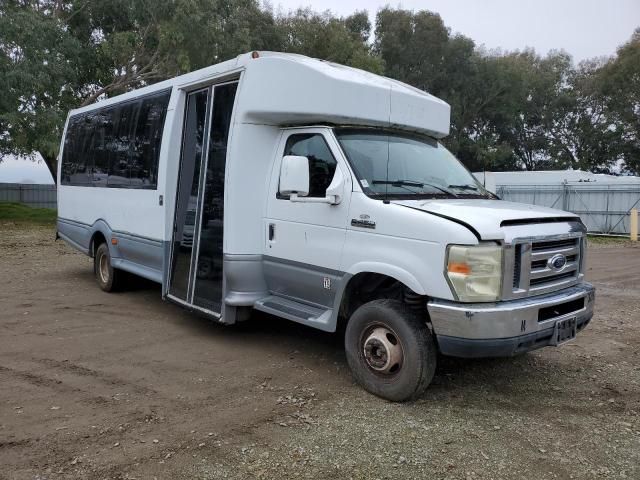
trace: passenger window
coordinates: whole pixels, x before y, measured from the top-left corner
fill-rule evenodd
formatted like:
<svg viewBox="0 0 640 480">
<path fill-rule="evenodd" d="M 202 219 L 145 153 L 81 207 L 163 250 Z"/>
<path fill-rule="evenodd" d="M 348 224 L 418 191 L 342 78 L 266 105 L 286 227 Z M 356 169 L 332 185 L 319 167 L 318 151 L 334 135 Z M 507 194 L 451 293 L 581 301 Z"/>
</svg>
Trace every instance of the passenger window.
<svg viewBox="0 0 640 480">
<path fill-rule="evenodd" d="M 157 184 L 157 173 L 163 129 L 169 94 L 164 94 L 160 96 L 155 96 L 146 99 L 142 102 L 134 135 L 130 171 L 131 185 L 137 188 L 155 188 Z"/>
<path fill-rule="evenodd" d="M 135 125 L 136 117 L 139 103 L 125 103 L 117 109 L 117 122 L 115 139 L 110 150 L 110 164 L 108 182 L 108 186 L 125 188 L 130 186 L 130 172 L 129 165 L 132 148 L 132 130 Z"/>
<path fill-rule="evenodd" d="M 285 148 L 284 155 L 291 155 L 304 156 L 309 159 L 309 177 L 310 181 L 308 197 L 326 197 L 326 191 L 332 180 L 337 166 L 337 162 L 331 152 L 327 143 L 321 134 L 293 134 L 288 139 Z M 288 198 L 288 197 L 278 195 L 278 198 Z"/>
<path fill-rule="evenodd" d="M 71 185 L 71 178 L 76 169 L 78 154 L 78 147 L 81 127 L 83 118 L 80 114 L 71 118 L 68 123 L 65 139 L 64 146 L 61 170 L 61 181 L 62 185 Z"/>
<path fill-rule="evenodd" d="M 109 153 L 114 141 L 114 109 L 98 110 L 94 123 L 95 132 L 93 152 L 94 160 L 94 164 L 92 174 L 92 179 L 93 185 L 103 187 L 107 186 L 107 182 L 109 170 Z"/>
<path fill-rule="evenodd" d="M 72 160 L 67 169 L 68 182 L 72 185 L 86 185 L 90 184 L 90 173 L 92 164 L 91 145 L 93 137 L 93 133 L 91 128 L 92 114 L 88 113 L 78 117 L 76 122 L 74 122 L 74 138 L 72 144 L 73 153 Z"/>
<path fill-rule="evenodd" d="M 159 93 L 81 114 L 74 115 L 69 121 L 65 137 L 61 171 L 61 184 L 104 187 L 137 188 L 156 189 L 157 185 L 158 165 L 164 124 L 171 92 L 166 90 Z"/>
</svg>

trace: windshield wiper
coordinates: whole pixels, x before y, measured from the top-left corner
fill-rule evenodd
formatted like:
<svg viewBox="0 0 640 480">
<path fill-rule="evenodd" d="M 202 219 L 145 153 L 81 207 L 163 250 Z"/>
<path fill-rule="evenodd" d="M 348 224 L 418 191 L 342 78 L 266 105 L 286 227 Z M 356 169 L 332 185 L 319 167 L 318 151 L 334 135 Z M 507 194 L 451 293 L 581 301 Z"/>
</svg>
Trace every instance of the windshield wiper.
<svg viewBox="0 0 640 480">
<path fill-rule="evenodd" d="M 416 184 L 413 182 L 407 182 L 409 183 L 401 182 L 394 182 L 376 181 L 371 182 L 374 184 L 390 184 L 395 187 L 400 188 L 402 188 L 412 193 L 419 193 L 408 187 L 414 187 L 422 189 L 424 185 Z"/>
<path fill-rule="evenodd" d="M 408 180 L 372 180 L 372 184 L 385 185 L 389 185 L 399 187 L 413 187 L 422 188 L 426 185 L 434 188 L 442 192 L 454 197 L 458 197 L 455 193 L 443 187 L 434 184 L 414 181 Z"/>
<path fill-rule="evenodd" d="M 469 184 L 465 184 L 467 185 L 450 185 L 447 187 L 452 188 L 456 188 L 462 190 L 470 190 L 478 193 L 478 195 L 482 195 L 483 197 L 492 198 L 499 198 L 494 194 L 485 189 L 480 190 L 477 186 Z"/>
</svg>

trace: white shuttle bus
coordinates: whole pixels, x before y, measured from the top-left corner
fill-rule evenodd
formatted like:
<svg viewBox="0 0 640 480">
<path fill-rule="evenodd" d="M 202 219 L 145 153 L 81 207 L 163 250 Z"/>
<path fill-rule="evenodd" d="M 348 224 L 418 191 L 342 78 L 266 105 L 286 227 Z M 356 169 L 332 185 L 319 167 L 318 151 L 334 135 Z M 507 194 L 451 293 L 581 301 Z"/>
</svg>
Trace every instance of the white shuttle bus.
<svg viewBox="0 0 640 480">
<path fill-rule="evenodd" d="M 326 331 L 344 331 L 347 361 L 356 379 L 367 391 L 398 402 L 420 396 L 434 375 L 437 353 L 462 357 L 509 356 L 570 340 L 589 323 L 593 313 L 594 288 L 585 281 L 585 229 L 578 216 L 562 211 L 502 201 L 484 189 L 439 140 L 449 133 L 450 108 L 445 102 L 405 84 L 356 69 L 296 55 L 254 51 L 219 64 L 71 111 L 64 130 L 58 173 L 58 236 L 93 259 L 97 282 L 104 291 L 117 289 L 125 271 L 162 284 L 162 297 L 228 325 L 240 321 L 255 309 Z"/>
</svg>

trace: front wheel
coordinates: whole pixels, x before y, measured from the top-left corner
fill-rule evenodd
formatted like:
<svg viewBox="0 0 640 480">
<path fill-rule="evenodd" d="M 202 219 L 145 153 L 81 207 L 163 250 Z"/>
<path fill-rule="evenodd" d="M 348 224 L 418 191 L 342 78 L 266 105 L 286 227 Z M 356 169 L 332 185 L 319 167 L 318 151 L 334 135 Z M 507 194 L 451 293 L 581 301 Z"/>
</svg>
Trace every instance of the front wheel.
<svg viewBox="0 0 640 480">
<path fill-rule="evenodd" d="M 391 401 L 404 401 L 414 399 L 423 394 L 433 378 L 436 365 L 436 349 L 432 335 L 422 317 L 400 301 L 383 299 L 369 302 L 358 308 L 348 321 L 345 336 L 345 348 L 348 364 L 357 382 L 371 393 Z"/>
</svg>

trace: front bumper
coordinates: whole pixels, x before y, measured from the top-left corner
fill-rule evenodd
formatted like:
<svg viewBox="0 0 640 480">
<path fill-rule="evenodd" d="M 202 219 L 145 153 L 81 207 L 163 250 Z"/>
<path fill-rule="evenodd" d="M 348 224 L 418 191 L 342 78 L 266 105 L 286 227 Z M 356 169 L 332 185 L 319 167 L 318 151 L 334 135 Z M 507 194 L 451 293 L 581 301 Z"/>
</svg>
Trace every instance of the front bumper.
<svg viewBox="0 0 640 480">
<path fill-rule="evenodd" d="M 510 356 L 550 345 L 556 345 L 554 332 L 556 323 L 561 320 L 576 317 L 578 331 L 583 330 L 592 318 L 595 298 L 595 288 L 587 282 L 549 294 L 502 302 L 467 304 L 435 299 L 428 302 L 428 309 L 431 322 L 442 354 L 468 358 Z"/>
</svg>

